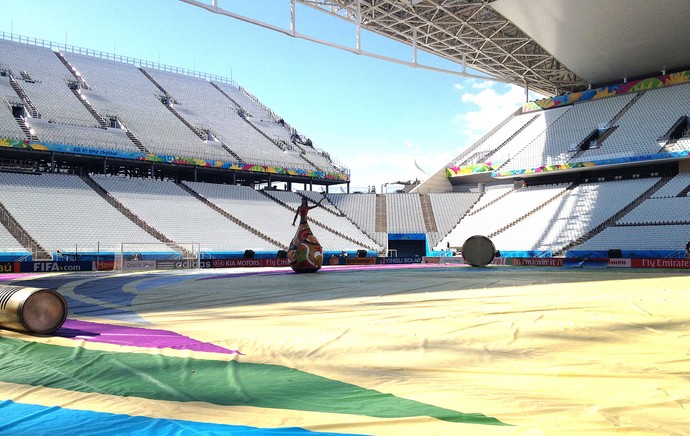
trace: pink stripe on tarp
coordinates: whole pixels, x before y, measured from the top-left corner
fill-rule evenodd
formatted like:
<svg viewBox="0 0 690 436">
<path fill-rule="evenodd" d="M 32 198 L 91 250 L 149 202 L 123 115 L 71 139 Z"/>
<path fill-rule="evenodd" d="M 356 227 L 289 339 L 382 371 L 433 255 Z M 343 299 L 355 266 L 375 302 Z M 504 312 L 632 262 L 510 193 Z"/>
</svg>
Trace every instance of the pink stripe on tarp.
<svg viewBox="0 0 690 436">
<path fill-rule="evenodd" d="M 148 348 L 164 348 L 228 354 L 244 354 L 237 350 L 230 350 L 213 344 L 202 342 L 174 332 L 164 330 L 122 326 L 67 319 L 63 325 L 54 335 L 58 336 L 78 340 L 128 346 L 132 346 Z"/>
<path fill-rule="evenodd" d="M 11 273 L 7 274 L 0 274 L 0 282 L 11 281 L 11 280 L 20 279 L 24 279 L 40 275 L 41 274 L 27 273 Z"/>
</svg>

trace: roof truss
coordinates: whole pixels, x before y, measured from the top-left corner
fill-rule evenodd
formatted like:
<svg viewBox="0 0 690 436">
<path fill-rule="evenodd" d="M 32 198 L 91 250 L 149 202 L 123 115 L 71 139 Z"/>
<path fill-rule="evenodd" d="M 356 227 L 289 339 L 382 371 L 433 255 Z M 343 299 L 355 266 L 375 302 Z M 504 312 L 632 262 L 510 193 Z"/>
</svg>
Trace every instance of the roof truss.
<svg viewBox="0 0 690 436">
<path fill-rule="evenodd" d="M 438 56 L 501 80 L 530 88 L 545 95 L 550 95 L 587 89 L 587 83 L 567 68 L 508 20 L 493 9 L 489 0 L 295 0 L 300 3 L 348 21 L 357 26 Z"/>
</svg>

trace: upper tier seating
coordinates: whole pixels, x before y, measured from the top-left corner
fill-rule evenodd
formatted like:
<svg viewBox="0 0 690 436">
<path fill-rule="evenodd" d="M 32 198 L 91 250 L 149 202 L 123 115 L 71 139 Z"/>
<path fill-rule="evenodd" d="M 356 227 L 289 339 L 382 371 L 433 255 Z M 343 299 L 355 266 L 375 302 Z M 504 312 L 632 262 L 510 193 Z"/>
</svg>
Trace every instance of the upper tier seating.
<svg viewBox="0 0 690 436">
<path fill-rule="evenodd" d="M 590 102 L 574 104 L 551 124 L 524 149 L 512 159 L 505 169 L 513 169 L 532 168 L 566 163 L 577 151 L 576 147 L 595 130 L 609 125 L 613 118 L 635 97 L 632 93 L 625 95 L 597 100 Z"/>
<path fill-rule="evenodd" d="M 161 92 L 142 72 L 132 65 L 66 52 L 65 57 L 80 73 L 90 85 L 91 90 L 82 90 L 82 94 L 101 116 L 114 116 L 140 140 L 146 149 L 154 153 L 215 160 L 233 161 L 232 156 L 222 148 L 209 145 L 177 118 L 161 101 Z"/>
<path fill-rule="evenodd" d="M 21 87 L 40 114 L 43 120 L 62 124 L 75 125 L 86 127 L 100 127 L 99 123 L 88 111 L 69 88 L 66 80 L 75 80 L 71 73 L 51 49 L 0 39 L 0 65 L 9 65 L 13 75 Z M 22 79 L 22 72 L 26 73 L 26 79 Z"/>
<path fill-rule="evenodd" d="M 0 201 L 27 232 L 48 252 L 64 251 L 95 252 L 120 252 L 122 242 L 158 243 L 159 241 L 121 214 L 77 176 L 71 175 L 48 173 L 26 174 L 20 173 L 0 172 Z M 141 251 L 170 251 L 167 247 L 131 246 L 132 250 Z"/>
<path fill-rule="evenodd" d="M 509 141 L 504 144 L 501 148 L 490 153 L 485 159 L 486 162 L 490 162 L 497 163 L 506 162 L 505 165 L 501 166 L 501 170 L 509 170 L 515 167 L 524 168 L 522 165 L 528 164 L 522 160 L 514 161 L 516 155 L 519 155 L 524 148 L 527 147 L 562 115 L 573 107 L 570 106 L 547 110 L 539 113 L 537 118 L 527 125 Z"/>
<path fill-rule="evenodd" d="M 307 162 L 291 153 L 285 153 L 240 116 L 238 112 L 239 108 L 208 81 L 201 79 L 153 69 L 145 70 L 171 95 L 178 104 L 173 104 L 174 108 L 191 123 L 195 126 L 208 129 L 220 140 L 244 161 L 250 163 L 277 164 L 302 168 L 312 168 Z M 231 89 L 232 85 L 225 85 L 223 89 Z"/>
<path fill-rule="evenodd" d="M 26 136 L 12 114 L 12 108 L 5 104 L 5 100 L 9 102 L 16 102 L 20 101 L 16 93 L 10 85 L 8 76 L 0 76 L 0 136 L 20 140 L 26 140 Z"/>
<path fill-rule="evenodd" d="M 112 149 L 135 152 L 139 151 L 132 141 L 128 138 L 125 131 L 121 129 L 113 128 L 104 129 L 100 128 L 90 128 L 45 122 L 43 119 L 35 119 L 31 118 L 28 123 L 38 138 L 42 142 L 108 149 Z"/>
<path fill-rule="evenodd" d="M 492 154 L 498 148 L 519 131 L 525 127 L 530 122 L 542 118 L 543 114 L 539 112 L 519 115 L 514 116 L 470 151 L 467 155 L 455 162 L 454 166 L 463 166 L 487 161 L 486 157 Z"/>
<path fill-rule="evenodd" d="M 589 150 L 573 161 L 580 162 L 591 160 L 613 158 L 656 153 L 660 151 L 658 140 L 671 128 L 681 115 L 690 115 L 690 84 L 685 84 L 646 91 L 616 123 L 618 127 L 608 138 L 604 140 L 600 148 Z"/>
</svg>

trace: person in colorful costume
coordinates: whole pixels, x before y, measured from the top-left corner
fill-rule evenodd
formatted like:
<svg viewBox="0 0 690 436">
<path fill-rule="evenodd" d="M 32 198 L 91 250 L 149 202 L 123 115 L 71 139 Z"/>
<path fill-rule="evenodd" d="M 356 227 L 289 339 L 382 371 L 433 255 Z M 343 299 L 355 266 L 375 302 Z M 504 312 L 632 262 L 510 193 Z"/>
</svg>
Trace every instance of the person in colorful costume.
<svg viewBox="0 0 690 436">
<path fill-rule="evenodd" d="M 313 209 L 319 206 L 323 200 L 323 198 L 313 206 L 309 206 L 307 197 L 303 197 L 301 206 L 297 208 L 292 224 L 294 227 L 298 217 L 300 218 L 299 226 L 296 233 L 291 242 L 287 253 L 289 264 L 294 271 L 298 273 L 312 273 L 317 271 L 321 268 L 323 261 L 323 249 L 315 236 L 312 232 L 309 226 L 307 217 L 309 210 Z"/>
</svg>

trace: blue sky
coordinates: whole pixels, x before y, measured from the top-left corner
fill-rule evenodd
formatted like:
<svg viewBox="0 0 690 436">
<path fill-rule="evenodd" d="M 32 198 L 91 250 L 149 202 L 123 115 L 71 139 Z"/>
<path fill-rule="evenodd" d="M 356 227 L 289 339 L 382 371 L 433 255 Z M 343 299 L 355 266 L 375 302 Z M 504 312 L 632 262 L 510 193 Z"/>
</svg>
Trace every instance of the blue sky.
<svg viewBox="0 0 690 436">
<path fill-rule="evenodd" d="M 352 189 L 375 185 L 379 191 L 382 184 L 425 177 L 414 166 L 415 161 L 431 175 L 512 112 L 525 100 L 524 89 L 496 82 L 467 79 L 455 75 L 419 69 L 354 54 L 289 36 L 198 8 L 176 0 L 0 0 L 0 31 L 122 55 L 231 78 L 252 93 L 304 135 L 350 169 Z M 356 40 L 355 27 L 326 14 L 297 4 L 297 32 L 353 47 Z M 222 8 L 288 29 L 290 22 L 290 0 L 218 0 Z M 362 49 L 409 61 L 413 56 L 411 48 L 367 32 L 362 33 Z M 460 69 L 457 65 L 420 53 L 417 61 L 449 69 Z"/>
</svg>

